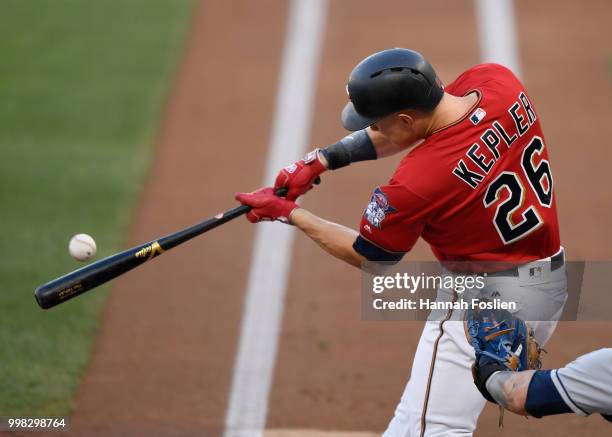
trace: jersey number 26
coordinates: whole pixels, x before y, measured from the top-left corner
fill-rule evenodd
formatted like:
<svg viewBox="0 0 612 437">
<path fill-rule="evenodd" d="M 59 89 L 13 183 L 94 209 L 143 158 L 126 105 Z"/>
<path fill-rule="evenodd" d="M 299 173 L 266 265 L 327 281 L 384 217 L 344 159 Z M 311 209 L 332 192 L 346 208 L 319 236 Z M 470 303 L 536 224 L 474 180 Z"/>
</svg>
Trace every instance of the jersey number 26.
<svg viewBox="0 0 612 437">
<path fill-rule="evenodd" d="M 494 225 L 504 244 L 510 244 L 526 236 L 541 226 L 543 222 L 534 205 L 531 205 L 521 213 L 521 220 L 514 224 L 513 215 L 522 208 L 525 200 L 525 188 L 520 176 L 515 172 L 504 171 L 489 184 L 484 199 L 484 204 L 487 209 L 499 201 L 500 195 L 504 189 L 508 190 L 509 197 L 497 205 L 494 217 Z M 522 155 L 521 164 L 524 175 L 542 207 L 548 208 L 552 205 L 553 181 L 549 161 L 542 159 L 538 166 L 534 165 L 533 159 L 535 154 L 540 155 L 545 147 L 542 138 L 535 136 L 525 148 Z"/>
</svg>

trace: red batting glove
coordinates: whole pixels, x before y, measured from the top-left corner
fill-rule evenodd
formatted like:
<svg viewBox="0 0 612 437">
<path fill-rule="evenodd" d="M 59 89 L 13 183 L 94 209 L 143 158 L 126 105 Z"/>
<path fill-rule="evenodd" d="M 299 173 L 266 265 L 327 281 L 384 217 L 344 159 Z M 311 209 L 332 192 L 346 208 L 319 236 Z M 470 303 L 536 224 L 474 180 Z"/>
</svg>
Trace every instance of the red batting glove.
<svg viewBox="0 0 612 437">
<path fill-rule="evenodd" d="M 278 174 L 273 188 L 278 189 L 284 187 L 288 189 L 286 197 L 289 200 L 294 201 L 301 195 L 312 189 L 315 182 L 319 175 L 327 170 L 324 164 L 319 160 L 318 149 L 311 152 L 303 159 L 282 169 Z"/>
<path fill-rule="evenodd" d="M 277 220 L 288 223 L 291 212 L 299 206 L 294 202 L 274 195 L 275 191 L 272 187 L 266 187 L 251 193 L 236 193 L 235 199 L 244 204 L 252 207 L 251 211 L 247 213 L 247 218 L 250 222 L 255 223 L 261 221 L 272 221 Z"/>
</svg>

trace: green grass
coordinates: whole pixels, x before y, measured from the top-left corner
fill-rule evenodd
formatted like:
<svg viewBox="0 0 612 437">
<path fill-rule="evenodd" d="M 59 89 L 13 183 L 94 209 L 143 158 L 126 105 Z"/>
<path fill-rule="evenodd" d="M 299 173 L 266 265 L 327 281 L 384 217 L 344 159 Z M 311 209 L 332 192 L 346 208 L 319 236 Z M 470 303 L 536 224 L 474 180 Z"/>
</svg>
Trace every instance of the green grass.
<svg viewBox="0 0 612 437">
<path fill-rule="evenodd" d="M 73 395 L 88 361 L 107 290 L 93 292 L 48 311 L 39 310 L 32 297 L 35 286 L 80 266 L 67 255 L 68 239 L 77 232 L 92 233 L 98 244 L 100 258 L 120 249 L 150 162 L 162 108 L 181 54 L 194 0 L 3 0 L 0 16 L 0 414 L 61 415 L 71 411 Z"/>
</svg>

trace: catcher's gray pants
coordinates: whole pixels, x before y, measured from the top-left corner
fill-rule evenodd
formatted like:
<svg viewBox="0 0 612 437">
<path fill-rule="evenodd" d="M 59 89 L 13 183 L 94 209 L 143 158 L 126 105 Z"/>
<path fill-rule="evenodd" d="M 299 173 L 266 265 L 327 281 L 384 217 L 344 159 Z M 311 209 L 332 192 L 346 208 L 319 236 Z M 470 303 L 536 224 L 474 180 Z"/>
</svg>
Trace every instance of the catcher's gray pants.
<svg viewBox="0 0 612 437">
<path fill-rule="evenodd" d="M 486 402 L 473 383 L 471 368 L 475 358 L 474 351 L 467 339 L 464 329 L 464 310 L 449 310 L 440 312 L 434 311 L 424 327 L 413 362 L 411 376 L 384 437 L 457 436 L 471 436 L 476 426 L 477 420 Z M 531 325 L 534 329 L 536 338 L 543 346 L 552 334 L 567 296 L 567 283 L 565 265 L 552 271 L 546 259 L 520 266 L 518 277 L 487 277 L 484 288 L 465 291 L 464 295 L 469 298 L 473 295 L 491 299 L 499 298 L 503 300 L 517 302 L 517 309 L 512 313 L 525 320 L 536 320 Z M 458 295 L 452 290 L 443 288 L 438 290 L 437 301 L 455 301 Z"/>
</svg>

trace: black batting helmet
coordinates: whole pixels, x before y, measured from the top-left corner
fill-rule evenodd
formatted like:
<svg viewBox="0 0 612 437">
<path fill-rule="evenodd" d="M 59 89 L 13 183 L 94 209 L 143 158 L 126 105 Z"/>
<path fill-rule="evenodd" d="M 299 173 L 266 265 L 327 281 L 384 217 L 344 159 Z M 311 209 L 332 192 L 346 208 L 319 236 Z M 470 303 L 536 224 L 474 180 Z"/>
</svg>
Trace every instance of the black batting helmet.
<svg viewBox="0 0 612 437">
<path fill-rule="evenodd" d="M 394 48 L 375 53 L 366 58 L 355 67 L 350 75 L 347 87 L 347 92 L 351 101 L 343 108 L 341 120 L 343 125 L 347 130 L 354 131 L 362 129 L 395 112 L 405 109 L 415 109 L 427 111 L 433 110 L 441 100 L 444 92 L 443 87 L 431 65 L 420 53 L 408 49 Z"/>
</svg>

